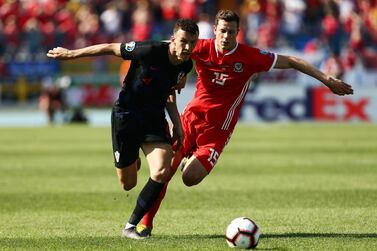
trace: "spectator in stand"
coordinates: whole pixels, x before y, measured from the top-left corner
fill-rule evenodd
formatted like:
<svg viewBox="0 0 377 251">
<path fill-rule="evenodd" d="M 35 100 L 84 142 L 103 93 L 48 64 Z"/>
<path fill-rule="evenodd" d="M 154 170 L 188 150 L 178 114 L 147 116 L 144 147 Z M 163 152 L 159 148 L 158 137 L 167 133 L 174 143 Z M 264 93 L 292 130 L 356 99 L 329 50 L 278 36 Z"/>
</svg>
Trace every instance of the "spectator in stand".
<svg viewBox="0 0 377 251">
<path fill-rule="evenodd" d="M 132 15 L 132 26 L 131 31 L 132 29 L 133 40 L 137 41 L 141 41 L 149 39 L 151 36 L 152 17 L 151 14 L 150 4 L 149 2 L 145 0 L 140 0 L 142 1 L 137 1 L 136 6 L 136 8 Z"/>
<path fill-rule="evenodd" d="M 306 0 L 306 8 L 304 12 L 304 16 L 303 19 L 304 23 L 303 24 L 305 27 L 305 32 L 309 35 L 311 39 L 318 37 L 318 33 L 319 35 L 321 31 L 321 22 L 324 15 L 323 4 L 323 0 Z"/>
<path fill-rule="evenodd" d="M 6 49 L 7 53 L 14 54 L 19 50 L 20 44 L 21 41 L 19 28 L 18 28 L 16 20 L 16 16 L 12 15 L 11 14 L 4 22 L 4 28 L 3 32 L 6 43 Z"/>
<path fill-rule="evenodd" d="M 5 51 L 6 43 L 6 42 L 3 31 L 3 24 L 1 19 L 0 21 L 0 61 L 1 63 L 1 58 Z"/>
<path fill-rule="evenodd" d="M 322 21 L 322 32 L 323 40 L 324 38 L 327 42 L 329 46 L 331 51 L 335 51 L 338 54 L 340 51 L 342 36 L 342 32 L 339 20 L 339 12 L 337 4 L 333 1 L 330 1 L 326 3 L 325 8 L 325 16 Z"/>
<path fill-rule="evenodd" d="M 99 42 L 98 39 L 100 31 L 100 25 L 99 18 L 91 7 L 86 5 L 82 5 L 78 10 L 75 15 L 78 25 L 78 33 L 80 34 L 79 39 L 77 39 L 74 46 L 79 48 L 88 46 L 91 44 Z"/>
<path fill-rule="evenodd" d="M 163 36 L 166 36 L 170 34 L 173 27 L 175 23 L 175 21 L 178 17 L 178 0 L 161 0 L 160 3 L 161 14 L 162 20 L 162 32 Z"/>
<path fill-rule="evenodd" d="M 120 33 L 121 29 L 122 14 L 119 10 L 116 5 L 116 1 L 111 1 L 106 5 L 106 9 L 100 14 L 100 19 L 103 25 L 104 32 L 110 36 L 110 39 L 113 39 L 116 35 Z"/>
<path fill-rule="evenodd" d="M 56 39 L 55 34 L 56 30 L 55 29 L 55 25 L 53 21 L 49 20 L 46 21 L 40 24 L 40 30 L 42 34 L 43 38 L 43 46 L 48 48 L 53 47 L 56 45 Z"/>
<path fill-rule="evenodd" d="M 75 17 L 74 12 L 68 9 L 63 8 L 59 10 L 58 11 L 55 16 L 55 20 L 57 25 L 57 28 L 59 32 L 58 37 L 59 35 L 59 40 L 63 40 L 62 41 L 58 41 L 60 45 L 62 45 L 65 47 L 73 47 L 75 41 L 79 34 L 78 33 L 77 25 L 75 21 Z"/>
<path fill-rule="evenodd" d="M 35 18 L 31 18 L 26 22 L 23 35 L 26 46 L 28 49 L 28 53 L 34 55 L 39 52 L 40 52 L 41 48 L 41 44 L 43 40 L 43 35 L 40 31 L 40 25 L 39 21 Z"/>
<path fill-rule="evenodd" d="M 339 2 L 339 19 L 342 24 L 345 31 L 345 32 L 349 33 L 350 31 L 350 21 L 352 20 L 352 16 L 354 12 L 355 14 L 355 6 L 354 1 L 350 0 L 343 0 Z"/>
<path fill-rule="evenodd" d="M 250 45 L 255 46 L 257 45 L 258 37 L 259 39 L 258 31 L 261 24 L 265 17 L 261 10 L 261 5 L 258 0 L 245 0 L 242 5 L 241 8 L 241 17 L 246 26 L 245 42 Z"/>
<path fill-rule="evenodd" d="M 257 47 L 265 49 L 274 48 L 278 39 L 279 28 L 280 18 L 280 3 L 276 0 L 269 0 L 264 3 L 265 19 L 259 28 L 258 33 L 258 38 Z"/>
<path fill-rule="evenodd" d="M 303 22 L 303 18 L 304 12 L 306 8 L 306 5 L 305 1 L 301 0 L 282 0 L 283 5 L 282 28 L 283 33 L 286 38 L 288 43 L 294 43 L 290 45 L 294 47 L 296 46 L 295 42 L 299 37 L 301 30 L 301 26 Z"/>
<path fill-rule="evenodd" d="M 340 57 L 338 53 L 336 52 L 332 52 L 330 56 L 330 57 L 327 58 L 321 67 L 321 68 L 326 74 L 339 79 L 343 77 L 344 71 L 343 65 Z"/>
<path fill-rule="evenodd" d="M 0 5 L 0 14 L 1 20 L 5 21 L 6 20 L 10 17 L 12 16 L 16 17 L 18 15 L 20 6 L 19 7 L 19 3 L 16 1 L 6 1 Z"/>
<path fill-rule="evenodd" d="M 342 58 L 342 64 L 345 72 L 352 70 L 356 64 L 357 58 L 355 51 L 351 48 L 347 48 L 344 52 L 344 54 Z"/>
<path fill-rule="evenodd" d="M 198 16 L 199 8 L 202 2 L 201 0 L 180 0 L 179 3 L 179 7 L 178 9 L 180 18 L 184 18 L 196 20 L 198 19 Z"/>
<path fill-rule="evenodd" d="M 205 13 L 201 13 L 199 16 L 199 21 L 197 24 L 199 28 L 199 39 L 208 39 L 213 37 L 213 25 L 210 21 L 210 19 L 209 15 Z"/>
<path fill-rule="evenodd" d="M 350 31 L 349 40 L 348 42 L 349 46 L 355 50 L 361 50 L 364 46 L 365 45 L 362 38 L 362 20 L 360 16 L 358 14 L 354 13 L 351 15 L 350 24 Z"/>
<path fill-rule="evenodd" d="M 359 0 L 359 6 L 361 15 L 366 31 L 366 35 L 367 35 L 366 39 L 369 43 L 367 44 L 376 49 L 377 49 L 377 3 L 376 1 L 368 0 Z"/>
</svg>

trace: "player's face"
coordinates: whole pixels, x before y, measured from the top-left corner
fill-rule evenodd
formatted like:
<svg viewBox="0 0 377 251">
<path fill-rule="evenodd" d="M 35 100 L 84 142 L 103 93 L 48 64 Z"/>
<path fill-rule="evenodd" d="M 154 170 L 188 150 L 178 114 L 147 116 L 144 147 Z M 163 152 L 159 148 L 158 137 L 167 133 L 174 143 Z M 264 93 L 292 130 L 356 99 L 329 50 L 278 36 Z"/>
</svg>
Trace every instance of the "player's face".
<svg viewBox="0 0 377 251">
<path fill-rule="evenodd" d="M 174 58 L 177 63 L 181 63 L 189 60 L 192 52 L 197 42 L 198 38 L 198 34 L 192 34 L 183 30 L 179 29 L 173 36 L 171 42 L 173 45 L 174 50 L 173 55 Z"/>
<path fill-rule="evenodd" d="M 237 35 L 239 30 L 237 26 L 237 22 L 234 21 L 230 22 L 220 19 L 214 29 L 216 45 L 218 50 L 222 53 L 224 53 L 231 50 L 236 46 L 237 42 Z"/>
</svg>

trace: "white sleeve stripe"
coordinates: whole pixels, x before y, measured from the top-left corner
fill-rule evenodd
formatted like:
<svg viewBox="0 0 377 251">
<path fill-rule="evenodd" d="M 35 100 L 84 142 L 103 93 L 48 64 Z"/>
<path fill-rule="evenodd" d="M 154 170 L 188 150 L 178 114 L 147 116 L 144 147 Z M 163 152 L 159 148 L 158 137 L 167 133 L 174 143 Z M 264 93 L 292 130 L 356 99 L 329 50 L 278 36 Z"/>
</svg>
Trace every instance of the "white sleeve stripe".
<svg viewBox="0 0 377 251">
<path fill-rule="evenodd" d="M 274 60 L 269 70 L 268 71 L 272 70 L 275 66 L 277 61 L 278 55 L 276 53 L 272 53 L 274 54 Z"/>
</svg>

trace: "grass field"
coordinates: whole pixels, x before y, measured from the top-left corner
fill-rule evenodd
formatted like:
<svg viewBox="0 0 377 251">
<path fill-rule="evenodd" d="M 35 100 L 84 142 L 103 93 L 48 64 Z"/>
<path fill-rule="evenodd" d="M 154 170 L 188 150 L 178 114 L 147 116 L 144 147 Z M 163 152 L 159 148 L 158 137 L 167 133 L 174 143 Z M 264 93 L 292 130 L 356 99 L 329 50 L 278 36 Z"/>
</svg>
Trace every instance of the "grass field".
<svg viewBox="0 0 377 251">
<path fill-rule="evenodd" d="M 195 187 L 188 188 L 183 185 L 179 173 L 173 178 L 166 198 L 155 220 L 154 236 L 146 241 L 137 241 L 120 238 L 121 230 L 135 204 L 136 197 L 147 179 L 148 171 L 144 158 L 137 188 L 129 192 L 123 192 L 118 184 L 112 161 L 110 134 L 109 128 L 94 128 L 82 126 L 70 126 L 38 128 L 0 128 L 0 250 L 20 249 L 49 250 L 230 250 L 224 241 L 224 233 L 227 225 L 234 217 L 247 216 L 258 222 L 262 232 L 258 250 L 377 250 L 377 125 L 309 124 L 294 125 L 259 125 L 255 126 L 239 125 L 213 172 L 203 183 Z"/>
</svg>

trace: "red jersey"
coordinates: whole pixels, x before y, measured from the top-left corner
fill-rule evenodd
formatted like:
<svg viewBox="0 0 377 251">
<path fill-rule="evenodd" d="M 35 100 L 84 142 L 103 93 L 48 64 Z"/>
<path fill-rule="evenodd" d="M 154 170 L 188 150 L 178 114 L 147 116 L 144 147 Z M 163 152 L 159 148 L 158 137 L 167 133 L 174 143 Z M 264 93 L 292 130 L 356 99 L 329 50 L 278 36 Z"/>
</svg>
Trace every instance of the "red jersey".
<svg viewBox="0 0 377 251">
<path fill-rule="evenodd" d="M 200 39 L 197 44 L 193 52 L 192 57 L 196 62 L 196 69 L 198 76 L 198 80 L 195 94 L 193 99 L 185 109 L 190 110 L 210 124 L 223 130 L 232 130 L 237 122 L 240 110 L 245 96 L 252 82 L 252 77 L 255 73 L 268 71 L 274 67 L 277 59 L 277 55 L 266 51 L 239 44 L 231 51 L 223 55 L 219 55 L 215 47 L 215 43 L 214 39 Z"/>
</svg>

